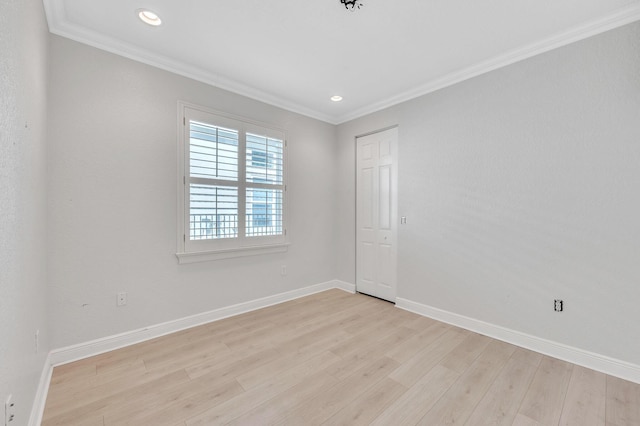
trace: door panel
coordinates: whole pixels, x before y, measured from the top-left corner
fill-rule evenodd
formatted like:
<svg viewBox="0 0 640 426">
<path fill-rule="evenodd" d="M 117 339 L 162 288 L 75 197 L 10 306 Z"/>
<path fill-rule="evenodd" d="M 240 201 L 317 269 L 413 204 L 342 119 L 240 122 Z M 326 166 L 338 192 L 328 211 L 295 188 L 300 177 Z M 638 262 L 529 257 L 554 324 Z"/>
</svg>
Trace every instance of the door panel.
<svg viewBox="0 0 640 426">
<path fill-rule="evenodd" d="M 391 195 L 391 166 L 383 166 L 379 168 L 379 229 L 390 230 L 391 228 L 391 202 L 392 204 Z"/>
<path fill-rule="evenodd" d="M 396 293 L 397 241 L 397 128 L 357 138 L 357 206 L 356 283 L 357 291 L 395 302 Z"/>
<path fill-rule="evenodd" d="M 363 169 L 361 177 L 362 181 L 361 189 L 362 205 L 362 217 L 361 228 L 372 230 L 374 225 L 373 210 L 374 206 L 373 183 L 373 169 L 369 168 L 367 169 Z"/>
<path fill-rule="evenodd" d="M 360 251 L 360 256 L 359 260 L 363 267 L 362 270 L 362 274 L 358 283 L 359 288 L 362 288 L 363 292 L 369 294 L 375 291 L 375 284 L 373 272 L 376 259 L 374 247 L 372 243 L 363 242 L 359 247 Z"/>
</svg>

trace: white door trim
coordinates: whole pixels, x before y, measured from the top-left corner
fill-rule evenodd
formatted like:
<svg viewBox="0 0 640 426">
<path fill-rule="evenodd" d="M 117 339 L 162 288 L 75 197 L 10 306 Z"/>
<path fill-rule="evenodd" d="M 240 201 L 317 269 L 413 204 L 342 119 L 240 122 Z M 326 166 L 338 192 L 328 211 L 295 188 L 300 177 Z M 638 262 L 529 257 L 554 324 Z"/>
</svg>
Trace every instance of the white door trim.
<svg viewBox="0 0 640 426">
<path fill-rule="evenodd" d="M 392 126 L 379 131 L 367 133 L 356 137 L 356 283 L 357 291 L 387 300 L 395 302 L 397 290 L 398 192 L 397 186 L 398 174 L 398 126 Z"/>
</svg>

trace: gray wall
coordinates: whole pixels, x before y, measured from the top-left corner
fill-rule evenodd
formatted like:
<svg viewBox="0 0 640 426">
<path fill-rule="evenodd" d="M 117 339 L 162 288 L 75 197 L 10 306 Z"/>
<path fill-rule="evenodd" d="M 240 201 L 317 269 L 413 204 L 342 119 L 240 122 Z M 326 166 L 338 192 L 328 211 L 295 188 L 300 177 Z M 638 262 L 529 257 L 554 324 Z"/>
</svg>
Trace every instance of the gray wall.
<svg viewBox="0 0 640 426">
<path fill-rule="evenodd" d="M 48 352 L 46 312 L 46 191 L 46 153 L 47 149 L 46 126 L 48 47 L 48 32 L 41 1 L 3 0 L 0 4 L 0 405 L 4 419 L 4 399 L 12 392 L 16 406 L 15 425 L 27 424 L 37 385 L 44 363 L 44 356 Z M 35 331 L 40 329 L 40 351 L 36 354 Z"/>
<path fill-rule="evenodd" d="M 390 109 L 339 126 L 340 187 L 339 204 L 344 206 L 341 228 L 339 278 L 354 282 L 354 143 L 357 134 L 395 124 L 400 125 L 399 160 L 399 215 L 408 217 L 408 225 L 399 227 L 398 297 L 640 365 L 640 339 L 636 338 L 640 321 L 640 139 L 640 24 L 635 23 L 527 60 L 410 101 Z M 565 299 L 565 313 L 553 313 L 553 298 Z"/>
<path fill-rule="evenodd" d="M 334 186 L 335 127 L 65 39 L 52 35 L 51 68 L 49 204 L 50 236 L 48 251 L 50 267 L 52 343 L 57 348 L 176 319 L 239 303 L 332 280 L 335 276 L 333 223 L 335 208 Z M 290 247 L 288 253 L 179 265 L 176 258 L 177 105 L 178 99 L 281 127 L 287 131 L 289 150 Z M 116 308 L 117 291 L 128 291 L 128 306 Z M 288 276 L 280 276 L 281 265 L 287 265 Z"/>
</svg>

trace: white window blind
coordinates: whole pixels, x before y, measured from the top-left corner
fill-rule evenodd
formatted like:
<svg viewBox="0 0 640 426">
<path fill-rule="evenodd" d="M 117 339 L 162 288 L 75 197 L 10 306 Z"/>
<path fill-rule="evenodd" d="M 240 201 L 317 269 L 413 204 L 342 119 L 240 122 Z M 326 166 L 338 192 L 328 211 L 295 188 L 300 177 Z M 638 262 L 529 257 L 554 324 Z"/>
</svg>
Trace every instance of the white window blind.
<svg viewBox="0 0 640 426">
<path fill-rule="evenodd" d="M 246 195 L 247 205 L 247 219 L 246 236 L 260 236 L 277 235 L 282 233 L 283 227 L 283 163 L 284 141 L 266 136 L 250 133 L 246 134 L 246 167 L 247 189 Z"/>
<path fill-rule="evenodd" d="M 283 132 L 246 121 L 181 104 L 180 164 L 179 170 L 182 176 L 182 185 L 179 192 L 179 203 L 178 258 L 182 261 L 203 260 L 286 250 L 286 203 L 285 164 L 286 143 Z"/>
</svg>

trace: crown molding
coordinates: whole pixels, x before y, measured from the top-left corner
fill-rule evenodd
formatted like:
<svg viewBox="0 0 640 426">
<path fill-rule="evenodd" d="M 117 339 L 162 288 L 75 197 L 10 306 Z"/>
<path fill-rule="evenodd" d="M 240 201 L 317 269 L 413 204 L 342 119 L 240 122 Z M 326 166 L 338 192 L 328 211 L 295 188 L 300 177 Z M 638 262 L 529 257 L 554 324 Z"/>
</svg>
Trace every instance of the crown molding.
<svg viewBox="0 0 640 426">
<path fill-rule="evenodd" d="M 338 124 L 337 117 L 325 114 L 290 101 L 281 97 L 224 77 L 201 68 L 177 61 L 165 56 L 151 53 L 132 44 L 107 36 L 70 22 L 67 19 L 63 2 L 54 0 L 43 0 L 50 33 L 69 39 L 136 61 L 222 89 L 292 112 L 332 124 Z"/>
<path fill-rule="evenodd" d="M 565 31 L 510 51 L 506 53 L 451 73 L 393 97 L 370 105 L 339 117 L 338 125 L 416 98 L 461 82 L 532 57 L 608 31 L 636 21 L 640 20 L 640 3 L 616 11 L 595 20 L 577 26 Z"/>
<path fill-rule="evenodd" d="M 54 0 L 43 0 L 49 29 L 51 33 L 161 69 L 286 110 L 335 125 L 341 124 L 396 105 L 489 72 L 630 23 L 640 20 L 640 4 L 634 4 L 552 36 L 526 45 L 490 59 L 453 72 L 397 95 L 341 115 L 329 115 L 290 101 L 284 98 L 241 83 L 210 72 L 202 68 L 183 63 L 162 55 L 152 54 L 134 45 L 106 36 L 72 23 L 67 20 L 63 2 Z"/>
</svg>

